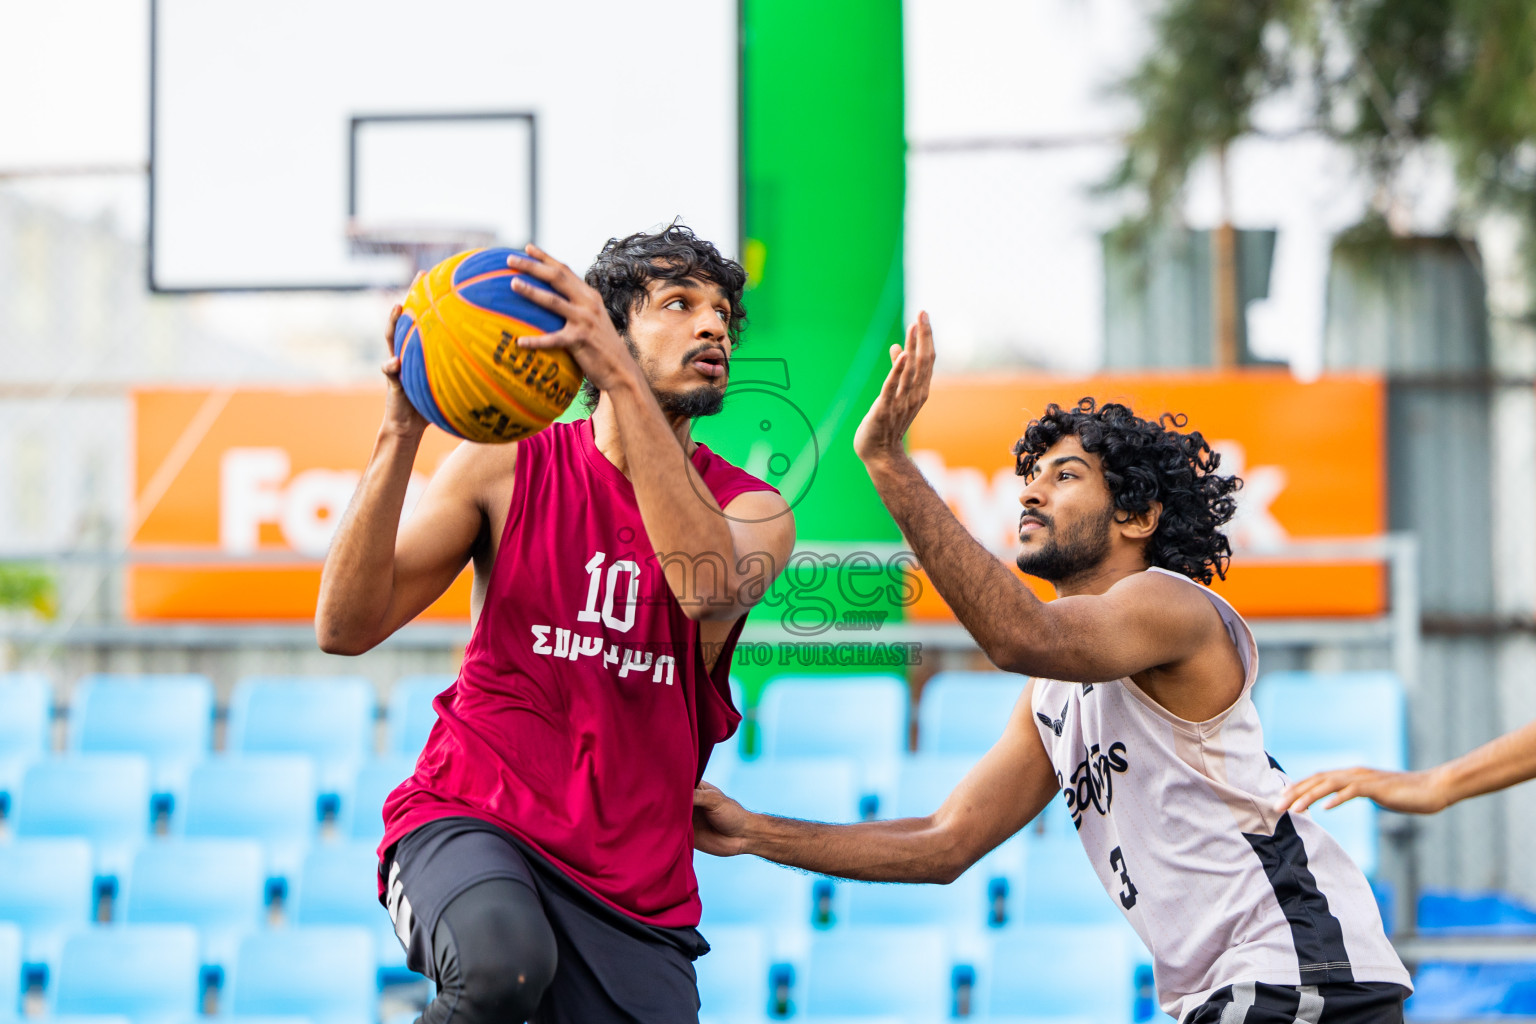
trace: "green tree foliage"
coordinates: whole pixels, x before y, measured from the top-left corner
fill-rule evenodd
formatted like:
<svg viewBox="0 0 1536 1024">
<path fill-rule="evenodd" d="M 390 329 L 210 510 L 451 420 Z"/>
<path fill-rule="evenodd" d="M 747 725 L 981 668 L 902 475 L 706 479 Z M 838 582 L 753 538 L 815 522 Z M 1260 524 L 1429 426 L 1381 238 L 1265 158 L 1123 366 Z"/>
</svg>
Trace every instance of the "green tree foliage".
<svg viewBox="0 0 1536 1024">
<path fill-rule="evenodd" d="M 57 611 L 56 590 L 53 578 L 43 570 L 26 566 L 10 565 L 0 565 L 0 609 L 12 609 L 31 610 L 45 618 L 52 618 Z"/>
<path fill-rule="evenodd" d="M 1153 219 L 1165 212 L 1181 190 L 1192 165 L 1203 156 L 1252 131 L 1251 114 L 1259 100 L 1291 85 L 1295 63 L 1288 52 L 1266 44 L 1277 28 L 1285 30 L 1288 38 L 1307 39 L 1311 0 L 1169 0 L 1153 19 L 1154 43 L 1147 58 L 1118 88 L 1132 97 L 1140 109 L 1140 121 L 1127 139 L 1126 154 L 1110 186 L 1137 189 L 1146 197 L 1147 212 Z"/>
<path fill-rule="evenodd" d="M 1463 192 L 1462 216 L 1500 207 L 1526 218 L 1536 216 L 1536 1 L 1513 0 L 1167 0 L 1154 18 L 1151 52 L 1120 87 L 1135 100 L 1139 117 L 1112 185 L 1143 197 L 1145 217 L 1155 221 L 1170 209 L 1195 162 L 1253 130 L 1253 112 L 1261 102 L 1285 91 L 1302 97 L 1310 118 L 1304 128 L 1327 134 L 1352 147 L 1378 187 L 1380 216 L 1405 159 L 1424 146 L 1443 146 L 1453 160 Z"/>
</svg>

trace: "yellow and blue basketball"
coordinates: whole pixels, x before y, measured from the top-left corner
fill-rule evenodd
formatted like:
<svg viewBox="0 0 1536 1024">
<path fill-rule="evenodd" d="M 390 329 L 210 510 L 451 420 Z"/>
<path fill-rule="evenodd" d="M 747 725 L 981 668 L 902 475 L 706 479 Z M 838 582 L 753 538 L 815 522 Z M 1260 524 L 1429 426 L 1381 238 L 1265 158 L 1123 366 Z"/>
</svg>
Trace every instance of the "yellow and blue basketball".
<svg viewBox="0 0 1536 1024">
<path fill-rule="evenodd" d="M 401 357 L 401 382 L 412 405 L 431 422 L 451 434 L 479 443 L 511 442 L 543 429 L 566 410 L 579 388 L 583 377 L 572 357 L 562 349 L 535 350 L 518 347 L 517 338 L 553 332 L 564 326 L 564 320 L 517 294 L 510 285 L 516 275 L 547 291 L 547 285 L 509 269 L 506 257 L 519 249 L 490 248 L 461 252 L 441 262 L 419 277 L 408 293 L 394 334 L 394 352 Z"/>
</svg>

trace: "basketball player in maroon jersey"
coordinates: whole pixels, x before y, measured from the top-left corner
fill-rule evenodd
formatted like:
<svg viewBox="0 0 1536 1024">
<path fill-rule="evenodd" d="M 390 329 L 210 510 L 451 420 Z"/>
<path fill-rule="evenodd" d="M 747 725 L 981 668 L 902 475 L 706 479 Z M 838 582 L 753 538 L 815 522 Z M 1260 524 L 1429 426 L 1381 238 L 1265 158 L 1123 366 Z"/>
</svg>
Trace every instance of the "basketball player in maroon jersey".
<svg viewBox="0 0 1536 1024">
<path fill-rule="evenodd" d="M 425 609 L 472 562 L 475 626 L 457 681 L 434 700 L 438 717 L 413 774 L 386 801 L 379 886 L 411 965 L 438 983 L 423 1022 L 677 1022 L 697 1020 L 698 998 L 692 960 L 709 948 L 696 930 L 701 910 L 692 869 L 691 798 L 714 744 L 732 735 L 741 717 L 730 701 L 727 674 L 743 618 L 792 551 L 794 523 L 780 494 L 690 439 L 692 419 L 720 410 L 743 317 L 744 271 L 686 228 L 610 240 L 584 280 L 533 246 L 511 266 L 552 286 L 554 293 L 515 282 L 521 294 L 566 318 L 564 329 L 524 344 L 568 349 L 584 371 L 590 417 L 505 445 L 462 444 L 445 460 L 410 517 L 400 524 L 406 486 L 426 421 L 405 400 L 396 358 L 385 363 L 389 394 L 376 447 L 326 560 L 315 626 L 322 649 L 351 655 L 370 649 Z"/>
</svg>

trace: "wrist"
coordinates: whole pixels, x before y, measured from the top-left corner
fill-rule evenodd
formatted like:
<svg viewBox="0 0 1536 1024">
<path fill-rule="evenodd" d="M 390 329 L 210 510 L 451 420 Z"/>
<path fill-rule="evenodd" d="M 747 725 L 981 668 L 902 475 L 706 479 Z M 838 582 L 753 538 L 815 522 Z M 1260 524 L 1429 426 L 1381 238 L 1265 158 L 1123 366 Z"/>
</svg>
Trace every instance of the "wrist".
<svg viewBox="0 0 1536 1024">
<path fill-rule="evenodd" d="M 739 836 L 741 855 L 765 856 L 764 851 L 767 847 L 770 836 L 767 824 L 769 819 L 766 815 L 748 811 Z"/>
<path fill-rule="evenodd" d="M 404 423 L 387 418 L 380 426 L 376 444 L 377 449 L 381 451 L 392 449 L 403 451 L 409 451 L 412 455 L 419 446 L 428 425 L 425 420 L 414 423 Z"/>
<path fill-rule="evenodd" d="M 1450 764 L 1443 764 L 1425 772 L 1426 782 L 1438 811 L 1442 810 L 1459 801 L 1463 795 L 1459 790 L 1459 783 Z"/>
<path fill-rule="evenodd" d="M 862 455 L 861 458 L 872 481 L 878 485 L 882 479 L 894 479 L 918 472 L 915 465 L 904 449 L 898 447 L 890 449 L 881 449 Z"/>
</svg>

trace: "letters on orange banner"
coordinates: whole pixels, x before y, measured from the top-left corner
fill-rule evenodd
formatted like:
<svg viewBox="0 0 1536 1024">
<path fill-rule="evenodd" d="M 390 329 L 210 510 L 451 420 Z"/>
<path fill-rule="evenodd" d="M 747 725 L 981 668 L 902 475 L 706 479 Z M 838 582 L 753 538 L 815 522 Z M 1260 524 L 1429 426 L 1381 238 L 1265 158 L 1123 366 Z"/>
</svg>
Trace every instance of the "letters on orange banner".
<svg viewBox="0 0 1536 1024">
<path fill-rule="evenodd" d="M 1214 586 L 1246 615 L 1257 617 L 1360 616 L 1379 614 L 1386 606 L 1384 565 L 1367 557 L 1337 561 L 1287 561 L 1285 549 L 1309 540 L 1347 541 L 1380 537 L 1385 527 L 1384 389 L 1379 379 L 1353 376 L 1302 383 L 1279 371 L 1122 375 L 1074 379 L 1032 377 L 939 379 L 907 439 L 913 458 L 960 519 L 981 542 L 1010 563 L 1014 555 L 1022 480 L 1015 475 L 1012 446 L 1027 424 L 1053 402 L 1068 407 L 1084 396 L 1125 403 L 1145 419 L 1170 411 L 1188 416 L 1186 430 L 1198 430 L 1222 456 L 1220 472 L 1239 474 L 1245 481 L 1228 535 L 1237 551 L 1227 578 Z M 923 586 L 924 600 L 908 611 L 914 619 L 945 619 L 951 615 L 929 586 Z M 1045 597 L 1053 593 L 1047 584 L 1030 580 Z"/>
<path fill-rule="evenodd" d="M 270 390 L 146 390 L 135 393 L 135 488 L 130 550 L 147 556 L 129 567 L 128 614 L 140 620 L 187 619 L 312 620 L 318 593 L 321 561 L 372 450 L 384 404 L 379 387 L 334 389 Z M 438 464 L 459 441 L 433 428 L 423 439 L 404 505 L 407 516 Z M 422 617 L 466 621 L 469 613 L 469 576 L 466 572 Z"/>
</svg>

